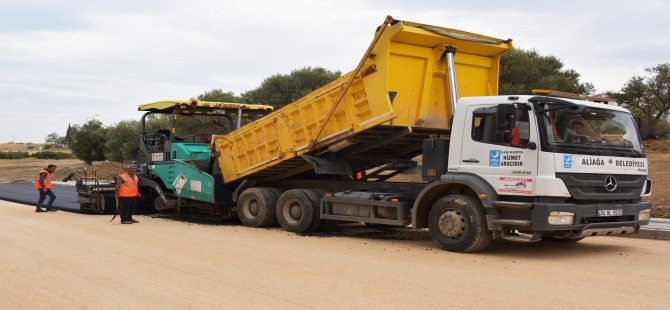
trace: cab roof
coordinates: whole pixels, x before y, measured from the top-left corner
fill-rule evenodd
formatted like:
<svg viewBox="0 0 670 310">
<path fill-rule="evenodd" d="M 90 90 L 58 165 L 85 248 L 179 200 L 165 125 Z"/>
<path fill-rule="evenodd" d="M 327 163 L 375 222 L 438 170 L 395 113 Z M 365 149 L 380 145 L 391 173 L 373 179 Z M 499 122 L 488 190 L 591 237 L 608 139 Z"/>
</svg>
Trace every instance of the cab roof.
<svg viewBox="0 0 670 310">
<path fill-rule="evenodd" d="M 505 95 L 501 96 L 477 96 L 460 98 L 457 105 L 464 105 L 491 104 L 522 102 L 529 102 L 528 100 L 532 98 L 537 98 L 541 97 L 546 98 L 548 102 L 553 99 L 573 102 L 574 103 L 584 105 L 588 107 L 612 110 L 630 113 L 630 111 L 613 103 L 614 104 L 609 104 L 584 100 L 580 100 L 565 98 L 553 97 L 534 95 Z"/>
<path fill-rule="evenodd" d="M 160 101 L 139 105 L 138 111 L 156 112 L 163 113 L 171 113 L 176 109 L 187 108 L 210 109 L 214 110 L 219 109 L 236 110 L 240 109 L 248 111 L 250 110 L 257 111 L 272 111 L 274 107 L 267 105 L 236 103 L 212 102 L 192 100 L 170 100 Z"/>
</svg>

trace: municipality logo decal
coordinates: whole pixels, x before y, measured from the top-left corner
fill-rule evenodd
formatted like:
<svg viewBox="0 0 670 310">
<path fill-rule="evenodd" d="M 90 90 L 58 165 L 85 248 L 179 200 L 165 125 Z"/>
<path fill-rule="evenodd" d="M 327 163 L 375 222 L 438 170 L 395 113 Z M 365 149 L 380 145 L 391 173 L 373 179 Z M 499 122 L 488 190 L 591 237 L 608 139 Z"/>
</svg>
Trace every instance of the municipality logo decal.
<svg viewBox="0 0 670 310">
<path fill-rule="evenodd" d="M 564 163 L 564 168 L 572 168 L 572 156 L 570 155 L 564 155 L 563 159 Z"/>
<path fill-rule="evenodd" d="M 501 155 L 500 150 L 490 150 L 489 161 L 489 166 L 498 167 L 500 166 L 501 160 Z"/>
</svg>

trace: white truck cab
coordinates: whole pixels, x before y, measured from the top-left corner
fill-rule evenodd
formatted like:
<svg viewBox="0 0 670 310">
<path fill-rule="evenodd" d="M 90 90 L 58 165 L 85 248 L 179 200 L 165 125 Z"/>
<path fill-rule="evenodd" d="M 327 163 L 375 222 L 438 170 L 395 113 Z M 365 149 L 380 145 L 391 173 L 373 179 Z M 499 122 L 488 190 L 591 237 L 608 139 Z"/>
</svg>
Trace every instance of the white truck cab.
<svg viewBox="0 0 670 310">
<path fill-rule="evenodd" d="M 647 176 L 648 164 L 638 132 L 638 127 L 630 112 L 618 106 L 584 100 L 566 99 L 546 96 L 524 95 L 520 96 L 494 96 L 461 98 L 456 106 L 452 132 L 449 143 L 447 171 L 438 182 L 446 183 L 466 177 L 473 183 L 484 183 L 473 187 L 485 206 L 488 229 L 500 237 L 518 241 L 535 241 L 543 239 L 575 241 L 587 236 L 624 234 L 636 232 L 641 224 L 649 223 L 651 205 L 640 198 L 651 194 L 651 182 Z"/>
</svg>

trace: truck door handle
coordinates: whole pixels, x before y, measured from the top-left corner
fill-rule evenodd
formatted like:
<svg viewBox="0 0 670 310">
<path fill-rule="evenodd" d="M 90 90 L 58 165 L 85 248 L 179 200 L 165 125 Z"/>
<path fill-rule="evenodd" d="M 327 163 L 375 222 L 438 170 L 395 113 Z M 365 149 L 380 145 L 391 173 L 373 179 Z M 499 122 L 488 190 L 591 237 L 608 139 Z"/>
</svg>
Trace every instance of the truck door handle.
<svg viewBox="0 0 670 310">
<path fill-rule="evenodd" d="M 462 162 L 469 163 L 479 163 L 479 160 L 475 159 L 464 159 L 466 160 L 462 160 Z"/>
</svg>

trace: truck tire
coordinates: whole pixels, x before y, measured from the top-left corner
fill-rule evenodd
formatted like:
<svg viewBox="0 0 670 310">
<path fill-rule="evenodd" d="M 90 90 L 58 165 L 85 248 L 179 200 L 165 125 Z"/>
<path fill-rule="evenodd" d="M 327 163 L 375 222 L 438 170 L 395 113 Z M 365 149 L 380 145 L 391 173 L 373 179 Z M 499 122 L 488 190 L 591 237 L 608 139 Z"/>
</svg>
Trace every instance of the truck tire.
<svg viewBox="0 0 670 310">
<path fill-rule="evenodd" d="M 288 231 L 300 233 L 312 231 L 319 227 L 320 221 L 318 207 L 313 201 L 315 193 L 312 193 L 308 190 L 292 189 L 283 193 L 279 198 L 277 203 L 276 214 L 277 219 L 281 227 Z"/>
<path fill-rule="evenodd" d="M 277 221 L 275 214 L 275 208 L 278 197 L 278 193 L 275 189 L 269 188 L 250 188 L 243 191 L 237 202 L 237 213 L 240 220 L 245 226 L 252 227 L 265 227 L 275 225 Z"/>
<path fill-rule="evenodd" d="M 485 211 L 480 202 L 468 196 L 462 195 L 450 195 L 441 198 L 434 203 L 429 213 L 428 224 L 431 237 L 444 250 L 456 252 L 475 252 L 484 249 L 492 241 L 492 234 L 488 229 L 486 220 Z"/>
<path fill-rule="evenodd" d="M 313 227 L 310 227 L 309 231 L 317 231 L 322 229 L 326 225 L 326 221 L 320 218 L 321 198 L 325 196 L 325 191 L 318 189 L 307 189 L 303 190 L 310 200 L 315 208 L 315 211 L 317 219 L 313 222 Z"/>
</svg>

